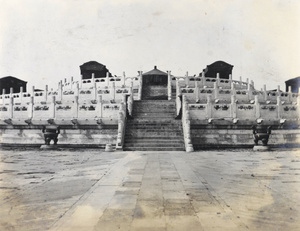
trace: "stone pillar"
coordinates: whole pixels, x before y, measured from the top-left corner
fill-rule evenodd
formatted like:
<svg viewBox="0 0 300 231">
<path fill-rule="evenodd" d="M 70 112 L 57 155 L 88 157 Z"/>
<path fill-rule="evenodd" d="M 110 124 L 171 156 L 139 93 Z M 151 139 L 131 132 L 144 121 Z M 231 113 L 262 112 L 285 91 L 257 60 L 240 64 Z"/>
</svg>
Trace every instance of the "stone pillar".
<svg viewBox="0 0 300 231">
<path fill-rule="evenodd" d="M 102 95 L 98 95 L 98 106 L 99 104 L 98 109 L 98 113 L 100 118 L 104 117 L 103 116 L 103 106 Z"/>
<path fill-rule="evenodd" d="M 92 73 L 92 78 L 91 82 L 94 83 L 95 81 L 95 73 Z"/>
<path fill-rule="evenodd" d="M 34 100 L 34 96 L 31 96 L 30 99 L 30 101 L 28 105 L 28 118 L 31 119 L 33 118 L 33 114 Z"/>
<path fill-rule="evenodd" d="M 6 91 L 3 87 L 2 92 L 2 103 L 4 106 L 5 102 L 5 97 Z"/>
<path fill-rule="evenodd" d="M 288 100 L 290 104 L 292 101 L 292 95 L 291 86 L 288 86 Z"/>
<path fill-rule="evenodd" d="M 117 141 L 116 148 L 117 150 L 121 150 L 123 149 L 124 131 L 124 117 L 126 113 L 126 109 L 124 104 L 122 103 L 121 103 L 119 111 L 118 120 L 118 124 Z"/>
<path fill-rule="evenodd" d="M 48 85 L 45 85 L 44 97 L 44 101 L 47 102 L 48 94 Z"/>
<path fill-rule="evenodd" d="M 189 85 L 189 81 L 188 72 L 186 72 L 185 81 L 186 87 L 190 86 Z"/>
<path fill-rule="evenodd" d="M 53 119 L 55 118 L 55 114 L 56 108 L 55 109 L 56 103 L 56 97 L 54 96 L 52 96 L 52 103 L 51 101 L 52 113 L 50 110 L 49 114 L 50 118 L 54 118 Z"/>
<path fill-rule="evenodd" d="M 78 114 L 79 106 L 78 107 L 79 103 L 79 96 L 77 95 L 75 96 L 74 105 L 75 106 L 74 113 L 74 118 L 78 119 L 76 118 L 78 118 Z"/>
<path fill-rule="evenodd" d="M 113 97 L 114 102 L 115 100 L 115 96 L 116 92 L 115 87 L 115 82 L 113 82 L 111 88 L 112 92 L 113 90 L 113 96 L 112 94 Z"/>
<path fill-rule="evenodd" d="M 258 100 L 258 95 L 255 95 L 255 105 L 256 119 L 259 119 L 261 116 L 260 109 L 261 111 L 260 107 L 260 104 Z"/>
<path fill-rule="evenodd" d="M 177 77 L 176 79 L 176 98 L 181 94 L 179 85 L 179 81 Z"/>
<path fill-rule="evenodd" d="M 218 82 L 214 82 L 214 95 L 215 99 L 218 99 L 219 95 L 219 91 L 217 83 Z"/>
<path fill-rule="evenodd" d="M 109 72 L 107 72 L 106 75 L 106 85 L 109 86 Z"/>
<path fill-rule="evenodd" d="M 8 108 L 9 112 L 9 118 L 12 119 L 13 117 L 13 113 L 14 115 L 13 111 L 14 99 L 13 97 L 10 97 L 9 102 L 9 110 Z"/>
<path fill-rule="evenodd" d="M 97 85 L 95 81 L 93 83 L 93 99 L 96 100 L 97 100 Z"/>
<path fill-rule="evenodd" d="M 216 82 L 218 87 L 220 84 L 220 73 L 217 73 L 216 76 L 216 81 L 215 84 Z"/>
<path fill-rule="evenodd" d="M 242 87 L 242 77 L 240 75 L 240 78 L 239 83 L 241 89 Z"/>
<path fill-rule="evenodd" d="M 20 99 L 21 104 L 23 100 L 23 87 L 21 85 L 20 90 L 20 95 L 19 93 Z"/>
<path fill-rule="evenodd" d="M 126 82 L 125 84 L 126 80 L 126 77 L 125 72 L 123 72 L 122 81 L 124 87 L 126 86 Z"/>
<path fill-rule="evenodd" d="M 263 85 L 263 91 L 264 101 L 267 101 L 267 96 L 266 85 Z"/>
<path fill-rule="evenodd" d="M 234 83 L 235 82 L 231 81 L 231 89 L 235 89 Z"/>
<path fill-rule="evenodd" d="M 77 83 L 76 86 L 75 93 L 74 91 L 75 96 L 79 96 L 79 83 Z"/>
<path fill-rule="evenodd" d="M 168 71 L 167 70 L 168 78 L 168 100 L 171 100 L 172 98 L 172 89 L 171 78 L 171 74 L 170 73 L 172 72 Z"/>
<path fill-rule="evenodd" d="M 279 94 L 277 97 L 277 118 L 280 119 L 281 119 L 282 109 L 281 97 Z"/>
<path fill-rule="evenodd" d="M 62 81 L 61 80 L 59 84 L 58 95 L 58 100 L 60 100 L 61 102 L 62 98 L 62 93 L 63 89 L 62 85 Z"/>
<path fill-rule="evenodd" d="M 277 92 L 280 93 L 280 85 L 278 85 L 277 88 Z"/>
<path fill-rule="evenodd" d="M 254 86 L 254 82 L 255 81 L 251 80 L 251 86 L 253 90 L 255 89 Z"/>
<path fill-rule="evenodd" d="M 196 101 L 196 102 L 200 102 L 199 89 L 198 81 L 195 81 L 195 91 L 196 95 L 195 93 Z"/>
<path fill-rule="evenodd" d="M 31 96 L 35 96 L 35 92 L 34 94 L 35 90 L 35 87 L 33 85 L 31 91 Z"/>
<path fill-rule="evenodd" d="M 143 84 L 142 72 L 143 73 L 142 71 L 137 72 L 139 73 L 139 87 L 138 96 L 138 100 L 141 100 L 142 98 L 142 92 L 143 88 L 142 90 L 143 86 L 142 88 Z"/>
<path fill-rule="evenodd" d="M 206 105 L 207 109 L 207 118 L 212 118 L 212 99 L 211 95 L 207 95 L 207 107 Z"/>
<path fill-rule="evenodd" d="M 236 97 L 235 95 L 231 95 L 231 114 L 232 118 L 237 118 L 237 111 L 236 113 L 237 108 L 236 101 Z"/>
<path fill-rule="evenodd" d="M 247 81 L 247 87 L 248 99 L 249 101 L 253 99 L 253 96 L 251 86 L 248 82 L 248 78 Z"/>
</svg>

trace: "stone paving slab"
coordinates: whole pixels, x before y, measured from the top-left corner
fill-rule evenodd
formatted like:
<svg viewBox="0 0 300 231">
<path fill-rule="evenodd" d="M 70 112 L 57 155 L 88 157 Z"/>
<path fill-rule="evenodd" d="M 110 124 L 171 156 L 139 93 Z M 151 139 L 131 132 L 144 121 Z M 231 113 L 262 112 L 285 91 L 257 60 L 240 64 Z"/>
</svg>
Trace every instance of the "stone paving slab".
<svg viewBox="0 0 300 231">
<path fill-rule="evenodd" d="M 18 230 L 31 231 L 35 230 L 68 231 L 78 230 L 82 231 L 125 230 L 162 230 L 166 231 L 181 230 L 203 230 L 207 231 L 232 230 L 300 230 L 300 150 L 280 150 L 264 152 L 254 152 L 250 150 L 218 151 L 206 151 L 190 153 L 180 152 L 105 152 L 93 149 L 81 150 L 22 150 L 0 150 L 0 231 Z"/>
</svg>

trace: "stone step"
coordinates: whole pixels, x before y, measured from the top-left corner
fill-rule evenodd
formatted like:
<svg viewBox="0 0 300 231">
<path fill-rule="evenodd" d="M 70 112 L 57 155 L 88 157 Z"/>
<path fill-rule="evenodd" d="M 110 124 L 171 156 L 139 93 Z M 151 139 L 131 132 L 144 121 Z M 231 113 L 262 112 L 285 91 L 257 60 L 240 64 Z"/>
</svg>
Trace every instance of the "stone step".
<svg viewBox="0 0 300 231">
<path fill-rule="evenodd" d="M 175 117 L 175 114 L 173 113 L 167 113 L 163 114 L 157 113 L 133 113 L 133 115 L 132 113 L 133 117 L 144 118 L 171 118 Z"/>
<path fill-rule="evenodd" d="M 180 148 L 183 147 L 183 144 L 179 143 L 175 144 L 173 143 L 169 143 L 161 144 L 157 145 L 156 143 L 127 143 L 123 146 L 126 147 L 176 147 Z"/>
<path fill-rule="evenodd" d="M 168 118 L 159 120 L 155 119 L 136 118 L 135 118 L 127 120 L 127 125 L 135 124 L 152 125 L 170 125 L 180 125 L 182 124 L 181 120 L 170 119 Z"/>
<path fill-rule="evenodd" d="M 167 137 L 172 136 L 181 136 L 182 134 L 181 130 L 179 131 L 169 131 L 159 130 L 151 131 L 135 130 L 131 130 L 126 132 L 125 136 L 129 135 L 140 136 L 144 136 L 146 135 L 147 137 L 158 136 L 160 137 L 165 136 Z"/>
<path fill-rule="evenodd" d="M 136 125 L 138 126 L 133 126 L 127 127 L 126 131 L 143 130 L 156 130 L 173 131 L 182 131 L 182 128 L 180 127 L 163 126 L 150 126 Z"/>
<path fill-rule="evenodd" d="M 128 144 L 142 143 L 145 144 L 147 147 L 147 144 L 151 144 L 155 143 L 157 146 L 165 144 L 183 144 L 184 142 L 182 138 L 177 138 L 166 140 L 168 139 L 159 139 L 141 138 L 133 138 L 135 139 L 130 138 L 129 139 L 125 139 L 127 145 Z"/>
<path fill-rule="evenodd" d="M 125 141 L 129 141 L 136 140 L 134 141 L 145 140 L 152 141 L 154 140 L 159 141 L 168 140 L 177 141 L 181 141 L 183 140 L 183 136 L 174 136 L 162 137 L 158 137 L 142 136 L 144 137 L 140 136 L 139 137 L 131 136 L 126 136 L 125 134 Z"/>
<path fill-rule="evenodd" d="M 156 108 L 155 108 L 136 108 L 131 111 L 134 113 L 160 113 L 162 114 L 167 113 L 175 113 L 175 108 L 173 109 Z"/>
<path fill-rule="evenodd" d="M 124 151 L 185 151 L 185 148 L 183 147 L 177 148 L 179 147 L 124 147 Z"/>
</svg>

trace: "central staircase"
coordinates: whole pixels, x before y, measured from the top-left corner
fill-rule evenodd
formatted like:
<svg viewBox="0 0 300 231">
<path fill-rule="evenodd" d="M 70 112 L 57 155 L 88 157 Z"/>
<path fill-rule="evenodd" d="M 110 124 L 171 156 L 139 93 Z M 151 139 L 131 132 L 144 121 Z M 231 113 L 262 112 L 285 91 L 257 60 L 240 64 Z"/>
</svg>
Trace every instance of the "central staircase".
<svg viewBox="0 0 300 231">
<path fill-rule="evenodd" d="M 126 151 L 185 151 L 183 137 L 181 120 L 175 120 L 175 101 L 159 100 L 143 100 L 141 101 L 134 101 L 133 108 L 132 119 L 128 119 L 126 123 L 124 149 Z"/>
</svg>

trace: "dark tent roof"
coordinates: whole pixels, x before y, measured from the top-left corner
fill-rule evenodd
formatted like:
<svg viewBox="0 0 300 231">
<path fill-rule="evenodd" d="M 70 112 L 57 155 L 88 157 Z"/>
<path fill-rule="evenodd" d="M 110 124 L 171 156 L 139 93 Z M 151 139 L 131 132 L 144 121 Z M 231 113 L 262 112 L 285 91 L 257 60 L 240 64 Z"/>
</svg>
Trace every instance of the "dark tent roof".
<svg viewBox="0 0 300 231">
<path fill-rule="evenodd" d="M 300 77 L 295 77 L 297 78 L 290 79 L 284 82 L 287 83 L 295 83 L 299 84 L 300 82 Z"/>
<path fill-rule="evenodd" d="M 12 82 L 17 81 L 15 82 L 20 82 L 27 83 L 27 81 L 24 81 L 15 77 L 11 76 L 8 76 L 0 78 L 1 83 L 3 81 L 7 82 L 6 81 Z"/>
<path fill-rule="evenodd" d="M 80 67 L 81 71 L 83 70 L 94 71 L 98 71 L 105 70 L 106 68 L 106 66 L 102 64 L 95 61 L 90 61 L 88 62 L 87 62 L 81 65 Z"/>
<path fill-rule="evenodd" d="M 220 76 L 220 78 L 227 79 L 228 79 L 230 74 L 232 74 L 233 65 L 231 65 L 223 61 L 217 61 L 209 65 L 204 69 L 203 70 L 205 74 L 205 77 L 216 77 L 217 75 L 218 72 Z M 200 76 L 202 76 L 202 73 L 200 73 Z"/>
<path fill-rule="evenodd" d="M 95 77 L 106 77 L 107 73 L 109 73 L 109 76 L 113 76 L 112 75 L 106 67 L 106 66 L 102 64 L 95 61 L 90 61 L 85 63 L 80 66 L 81 74 L 83 79 L 88 79 L 92 78 L 92 73 L 95 74 Z"/>
<path fill-rule="evenodd" d="M 146 75 L 160 75 L 167 76 L 168 74 L 158 69 L 157 70 L 157 66 L 154 66 L 154 69 L 150 71 L 143 74 L 143 76 Z"/>
</svg>

